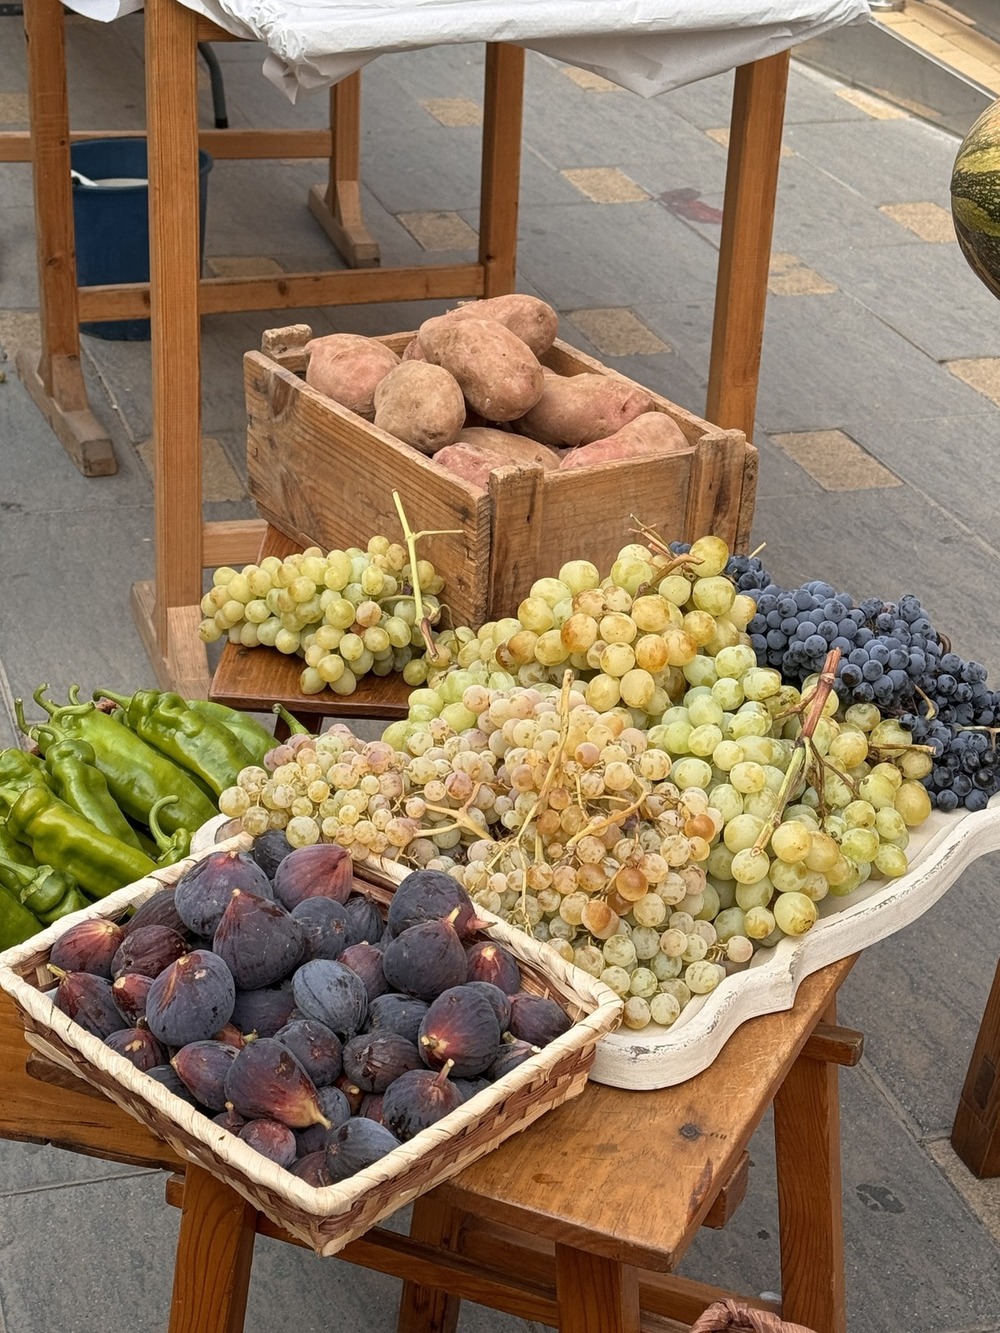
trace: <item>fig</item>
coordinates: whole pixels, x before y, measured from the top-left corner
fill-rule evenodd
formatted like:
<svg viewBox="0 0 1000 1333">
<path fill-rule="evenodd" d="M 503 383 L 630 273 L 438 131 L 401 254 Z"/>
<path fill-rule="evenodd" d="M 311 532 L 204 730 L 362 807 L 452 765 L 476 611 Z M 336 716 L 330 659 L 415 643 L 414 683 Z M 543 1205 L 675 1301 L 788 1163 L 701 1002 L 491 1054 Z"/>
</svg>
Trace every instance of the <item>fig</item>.
<svg viewBox="0 0 1000 1333">
<path fill-rule="evenodd" d="M 363 941 L 350 945 L 344 949 L 339 958 L 341 964 L 357 974 L 364 984 L 369 1002 L 390 990 L 383 968 L 383 951 L 381 945 Z"/>
<path fill-rule="evenodd" d="M 350 920 L 343 905 L 329 898 L 315 897 L 305 899 L 292 909 L 291 915 L 303 929 L 306 939 L 306 958 L 337 959 L 350 942 Z"/>
<path fill-rule="evenodd" d="M 194 950 L 172 963 L 154 979 L 147 996 L 146 1023 L 156 1038 L 169 1047 L 180 1048 L 194 1041 L 208 1040 L 231 1020 L 235 1001 L 235 985 L 231 973 L 223 960 L 209 951 Z"/>
<path fill-rule="evenodd" d="M 385 924 L 381 915 L 376 906 L 364 895 L 356 894 L 350 897 L 344 905 L 349 919 L 348 937 L 350 945 L 365 942 L 373 944 L 381 940 L 385 932 Z"/>
<path fill-rule="evenodd" d="M 317 1088 L 322 1088 L 333 1083 L 342 1071 L 342 1043 L 335 1033 L 323 1023 L 314 1019 L 299 1019 L 286 1024 L 273 1037 L 287 1047 L 300 1063 Z"/>
<path fill-rule="evenodd" d="M 334 1087 L 343 1093 L 348 1103 L 352 1115 L 359 1115 L 365 1094 L 346 1074 L 341 1074 L 334 1082 Z"/>
<path fill-rule="evenodd" d="M 389 992 L 370 1001 L 366 1026 L 367 1031 L 380 1033 L 392 1032 L 416 1043 L 421 1021 L 428 1008 L 428 1002 L 415 997 L 393 992 Z"/>
<path fill-rule="evenodd" d="M 438 1121 L 463 1103 L 462 1091 L 447 1077 L 451 1067 L 447 1064 L 440 1070 L 412 1070 L 401 1075 L 383 1094 L 383 1117 L 386 1127 L 402 1141 L 406 1141 Z"/>
<path fill-rule="evenodd" d="M 56 1007 L 88 1032 L 102 1040 L 126 1026 L 114 1001 L 111 983 L 108 979 L 84 972 L 65 972 L 60 978 L 52 997 Z"/>
<path fill-rule="evenodd" d="M 275 1119 L 291 1128 L 304 1128 L 312 1123 L 329 1127 L 330 1122 L 322 1111 L 315 1086 L 291 1052 L 274 1038 L 262 1038 L 250 1043 L 237 1053 L 226 1075 L 224 1089 L 227 1101 L 246 1119 Z"/>
<path fill-rule="evenodd" d="M 241 1049 L 246 1043 L 246 1039 L 241 1031 L 230 1021 L 219 1032 L 214 1035 L 213 1040 L 230 1046 L 236 1049 Z"/>
<path fill-rule="evenodd" d="M 501 1034 L 508 1030 L 511 1008 L 509 996 L 497 986 L 491 982 L 473 981 L 466 983 L 469 988 L 484 995 L 493 1007 L 498 1023 Z"/>
<path fill-rule="evenodd" d="M 546 997 L 521 992 L 511 997 L 511 1015 L 508 1029 L 514 1037 L 530 1043 L 535 1046 L 543 1047 L 570 1028 L 573 1022 L 557 1002 Z"/>
<path fill-rule="evenodd" d="M 166 1052 L 148 1030 L 135 1028 L 126 1028 L 113 1033 L 105 1039 L 105 1044 L 142 1072 L 146 1072 L 155 1067 L 166 1063 Z"/>
<path fill-rule="evenodd" d="M 101 918 L 92 918 L 80 922 L 68 928 L 54 943 L 50 952 L 49 961 L 55 966 L 67 972 L 84 972 L 110 979 L 112 975 L 112 961 L 123 937 L 122 928 L 114 922 Z"/>
<path fill-rule="evenodd" d="M 180 878 L 175 886 L 174 897 L 176 910 L 187 929 L 200 937 L 212 937 L 235 888 L 271 899 L 274 895 L 269 879 L 249 855 L 237 852 L 213 852 L 197 863 Z"/>
<path fill-rule="evenodd" d="M 420 1026 L 417 1045 L 424 1063 L 432 1069 L 440 1069 L 447 1064 L 456 1078 L 470 1078 L 482 1074 L 497 1056 L 501 1034 L 493 1005 L 487 996 L 469 986 L 457 986 L 444 992 L 432 1002 Z"/>
<path fill-rule="evenodd" d="M 247 1121 L 230 1107 L 228 1107 L 211 1118 L 213 1122 L 233 1134 L 237 1135 Z"/>
<path fill-rule="evenodd" d="M 237 1048 L 215 1040 L 201 1040 L 188 1043 L 175 1053 L 170 1063 L 183 1083 L 199 1103 L 216 1111 L 224 1110 L 228 1099 L 225 1090 L 225 1080 L 231 1066 L 237 1055 Z"/>
<path fill-rule="evenodd" d="M 520 970 L 517 961 L 511 953 L 500 945 L 490 940 L 479 940 L 467 948 L 467 980 L 489 982 L 509 996 L 517 993 L 521 986 Z"/>
<path fill-rule="evenodd" d="M 146 1000 L 154 978 L 141 974 L 125 973 L 115 979 L 112 985 L 112 996 L 117 1007 L 128 1024 L 135 1027 L 145 1019 Z"/>
<path fill-rule="evenodd" d="M 271 1037 L 290 1020 L 295 1006 L 291 982 L 290 978 L 274 986 L 261 988 L 256 990 L 237 991 L 231 1021 L 244 1034 L 254 1033 L 259 1037 Z"/>
<path fill-rule="evenodd" d="M 515 1040 L 511 1042 L 502 1044 L 498 1053 L 486 1072 L 489 1080 L 496 1081 L 523 1063 L 532 1056 L 539 1053 L 541 1048 L 525 1041 Z"/>
<path fill-rule="evenodd" d="M 151 925 L 164 925 L 184 935 L 188 928 L 177 913 L 174 887 L 159 889 L 138 906 L 131 917 L 122 926 L 123 935 L 127 936 L 140 927 Z"/>
<path fill-rule="evenodd" d="M 359 1113 L 361 1117 L 373 1120 L 377 1123 L 383 1124 L 383 1093 L 367 1093 L 363 1099 Z"/>
<path fill-rule="evenodd" d="M 396 888 L 388 910 L 387 923 L 390 934 L 396 936 L 412 926 L 431 921 L 446 920 L 451 923 L 462 941 L 471 940 L 481 924 L 476 915 L 475 906 L 467 893 L 456 880 L 444 872 L 435 870 L 416 870 L 407 875 Z"/>
<path fill-rule="evenodd" d="M 274 873 L 273 889 L 276 900 L 290 911 L 305 899 L 315 897 L 329 898 L 344 904 L 351 892 L 353 881 L 353 863 L 347 850 L 334 843 L 317 843 L 310 846 L 296 848 L 283 858 Z"/>
<path fill-rule="evenodd" d="M 400 1141 L 384 1126 L 370 1119 L 356 1117 L 331 1132 L 326 1147 L 326 1165 L 331 1183 L 338 1183 L 345 1180 L 378 1161 L 400 1145 Z"/>
<path fill-rule="evenodd" d="M 430 1002 L 444 991 L 465 981 L 467 970 L 465 953 L 460 940 L 452 925 L 439 919 L 410 926 L 388 942 L 383 960 L 384 973 L 392 989 L 409 993 Z"/>
<path fill-rule="evenodd" d="M 234 889 L 213 938 L 213 949 L 229 967 L 239 990 L 255 990 L 271 985 L 290 975 L 306 956 L 306 935 L 304 929 L 279 903 L 240 889 Z"/>
<path fill-rule="evenodd" d="M 399 1076 L 408 1070 L 421 1068 L 423 1064 L 417 1045 L 393 1033 L 377 1034 L 366 1033 L 354 1037 L 345 1044 L 343 1054 L 344 1072 L 365 1093 L 381 1093 Z"/>
<path fill-rule="evenodd" d="M 328 1086 L 318 1090 L 318 1101 L 325 1117 L 334 1128 L 348 1121 L 352 1115 L 351 1106 L 346 1096 L 339 1088 Z M 298 1155 L 302 1156 L 325 1147 L 329 1130 L 319 1123 L 295 1131 Z"/>
<path fill-rule="evenodd" d="M 460 1078 L 452 1079 L 453 1084 L 462 1094 L 463 1102 L 467 1102 L 479 1092 L 491 1086 L 491 1081 L 487 1076 L 474 1079 L 464 1079 Z"/>
<path fill-rule="evenodd" d="M 183 1083 L 171 1065 L 167 1064 L 161 1064 L 144 1072 L 171 1093 L 190 1105 L 198 1106 L 197 1101 Z"/>
<path fill-rule="evenodd" d="M 238 1130 L 237 1137 L 257 1152 L 282 1167 L 289 1168 L 296 1159 L 296 1139 L 292 1130 L 278 1121 L 262 1118 L 248 1121 Z"/>
<path fill-rule="evenodd" d="M 115 979 L 126 974 L 141 974 L 154 978 L 168 966 L 189 951 L 189 946 L 185 936 L 165 925 L 150 924 L 136 928 L 122 941 L 114 956 L 112 963 L 112 975 Z"/>
<path fill-rule="evenodd" d="M 269 879 L 273 879 L 279 864 L 293 850 L 283 830 L 268 830 L 255 840 L 251 853 L 252 858 Z"/>
<path fill-rule="evenodd" d="M 326 1165 L 326 1155 L 324 1150 L 317 1150 L 312 1152 L 296 1161 L 289 1169 L 291 1173 L 303 1180 L 304 1182 L 317 1188 L 325 1187 L 331 1183 Z"/>
<path fill-rule="evenodd" d="M 316 1018 L 344 1040 L 354 1035 L 362 1028 L 367 1012 L 367 993 L 363 982 L 357 974 L 336 960 L 316 959 L 304 963 L 295 973 L 292 979 L 292 989 L 296 1007 L 308 1017 Z"/>
</svg>

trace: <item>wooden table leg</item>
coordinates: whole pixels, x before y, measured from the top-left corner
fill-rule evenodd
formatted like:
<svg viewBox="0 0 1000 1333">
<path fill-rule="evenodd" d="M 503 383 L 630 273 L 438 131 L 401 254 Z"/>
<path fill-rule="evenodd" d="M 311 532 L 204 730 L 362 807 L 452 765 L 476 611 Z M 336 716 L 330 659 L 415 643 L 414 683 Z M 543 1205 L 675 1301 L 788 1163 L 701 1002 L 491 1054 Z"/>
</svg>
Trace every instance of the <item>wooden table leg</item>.
<svg viewBox="0 0 1000 1333">
<path fill-rule="evenodd" d="M 443 1290 L 426 1287 L 408 1279 L 403 1282 L 396 1333 L 455 1333 L 461 1309 L 461 1300 Z M 458 1249 L 458 1236 L 461 1224 L 461 1212 L 442 1202 L 434 1192 L 414 1200 L 410 1229 L 410 1238 L 448 1250 Z"/>
<path fill-rule="evenodd" d="M 952 1147 L 973 1174 L 980 1178 L 1000 1177 L 1000 965 L 999 963 L 983 1016 L 961 1095 L 951 1136 Z"/>
<path fill-rule="evenodd" d="M 33 172 L 33 184 L 42 350 L 23 347 L 16 355 L 16 367 L 25 386 L 77 468 L 86 476 L 110 475 L 118 471 L 111 440 L 90 409 L 81 364 L 70 151 L 69 115 L 66 76 L 64 16 L 61 0 L 34 0 L 24 7 Z"/>
<path fill-rule="evenodd" d="M 515 291 L 525 55 L 523 48 L 491 43 L 486 46 L 486 59 L 479 238 L 479 259 L 484 268 L 484 297 L 490 297 Z"/>
<path fill-rule="evenodd" d="M 381 261 L 379 246 L 364 224 L 360 193 L 360 152 L 361 74 L 356 72 L 330 88 L 330 118 L 333 139 L 328 183 L 313 186 L 308 197 L 308 207 L 348 265 L 353 268 L 379 266 Z"/>
<path fill-rule="evenodd" d="M 820 1333 L 846 1333 L 839 1122 L 838 1065 L 801 1055 L 793 1065 L 774 1100 L 774 1114 L 782 1283 L 782 1317 Z"/>
<path fill-rule="evenodd" d="M 230 1187 L 205 1170 L 191 1165 L 187 1166 L 168 1333 L 243 1333 L 257 1216 L 256 1210 Z"/>
<path fill-rule="evenodd" d="M 210 681 L 206 654 L 196 634 L 202 588 L 201 388 L 199 295 L 200 279 L 198 141 L 196 72 L 197 14 L 177 0 L 151 0 L 145 8 L 145 35 L 148 161 L 150 200 L 150 278 L 155 529 L 155 585 L 133 589 L 133 611 L 158 681 L 190 694 L 207 695 Z"/>
<path fill-rule="evenodd" d="M 640 1316 L 638 1271 L 633 1267 L 560 1244 L 555 1244 L 556 1294 L 560 1333 L 640 1333 Z"/>
<path fill-rule="evenodd" d="M 787 51 L 736 69 L 724 209 L 718 270 L 706 416 L 714 424 L 727 429 L 740 429 L 752 440 L 759 373 L 789 59 Z"/>
</svg>

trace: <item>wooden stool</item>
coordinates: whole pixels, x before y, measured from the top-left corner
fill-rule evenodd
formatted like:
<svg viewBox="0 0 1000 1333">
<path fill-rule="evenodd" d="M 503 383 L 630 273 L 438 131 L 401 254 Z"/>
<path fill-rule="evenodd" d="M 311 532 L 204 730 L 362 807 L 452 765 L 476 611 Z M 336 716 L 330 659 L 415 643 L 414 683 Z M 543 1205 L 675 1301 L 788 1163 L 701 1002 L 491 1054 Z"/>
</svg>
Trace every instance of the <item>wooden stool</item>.
<svg viewBox="0 0 1000 1333">
<path fill-rule="evenodd" d="M 962 1091 L 951 1136 L 952 1147 L 974 1175 L 980 1178 L 1000 1177 L 1000 963 L 998 966 L 986 1006 Z"/>
</svg>

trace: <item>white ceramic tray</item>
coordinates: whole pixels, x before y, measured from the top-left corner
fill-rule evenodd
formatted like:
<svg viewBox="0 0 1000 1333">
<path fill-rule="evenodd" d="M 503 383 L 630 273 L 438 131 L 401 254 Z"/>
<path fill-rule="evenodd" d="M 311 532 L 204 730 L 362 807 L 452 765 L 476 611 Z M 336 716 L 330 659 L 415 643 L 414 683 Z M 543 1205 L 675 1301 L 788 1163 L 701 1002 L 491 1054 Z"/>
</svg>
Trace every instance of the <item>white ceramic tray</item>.
<svg viewBox="0 0 1000 1333">
<path fill-rule="evenodd" d="M 600 1039 L 589 1078 L 597 1082 L 628 1089 L 657 1089 L 683 1082 L 709 1067 L 738 1026 L 756 1016 L 791 1008 L 799 983 L 812 973 L 886 937 L 918 918 L 942 896 L 966 867 L 981 856 L 1000 848 L 1000 793 L 983 812 L 935 813 L 912 836 L 907 851 L 911 866 L 906 875 L 895 880 L 865 884 L 849 897 L 828 897 L 819 905 L 820 919 L 804 937 L 786 937 L 773 949 L 760 949 L 744 969 L 731 973 L 712 994 L 694 999 L 670 1029 L 654 1025 L 635 1033 L 623 1028 Z M 229 822 L 222 815 L 199 830 L 192 852 L 217 840 Z"/>
</svg>

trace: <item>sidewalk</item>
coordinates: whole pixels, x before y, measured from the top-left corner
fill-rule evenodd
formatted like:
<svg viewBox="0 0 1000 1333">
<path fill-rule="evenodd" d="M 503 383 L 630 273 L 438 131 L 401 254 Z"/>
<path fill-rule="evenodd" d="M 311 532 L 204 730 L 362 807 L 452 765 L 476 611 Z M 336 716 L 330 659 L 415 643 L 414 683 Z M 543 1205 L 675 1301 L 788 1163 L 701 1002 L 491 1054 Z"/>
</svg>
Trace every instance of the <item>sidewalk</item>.
<svg viewBox="0 0 1000 1333">
<path fill-rule="evenodd" d="M 758 412 L 761 469 L 754 537 L 773 576 L 793 584 L 820 576 L 858 596 L 917 593 L 961 655 L 983 661 L 1000 681 L 1000 559 L 994 479 L 1000 450 L 1000 308 L 963 262 L 951 228 L 947 191 L 957 140 L 883 103 L 792 65 Z M 840 1020 L 866 1033 L 863 1065 L 841 1073 L 845 1234 L 850 1333 L 987 1333 L 1000 1331 L 1000 1181 L 976 1182 L 949 1150 L 949 1129 L 1000 948 L 995 857 L 984 857 L 918 922 L 864 954 L 844 989 Z M 520 283 L 560 309 L 562 338 L 698 413 L 704 411 L 731 77 L 703 82 L 647 102 L 591 76 L 529 54 L 521 204 Z M 4 596 L 0 622 L 0 746 L 15 741 L 9 702 L 48 681 L 59 698 L 71 682 L 129 689 L 153 679 L 127 609 L 130 584 L 153 576 L 149 345 L 84 339 L 92 406 L 115 440 L 118 476 L 85 481 L 76 471 L 16 379 L 14 351 L 38 335 L 30 167 L 0 166 L 0 452 L 0 527 Z M 0 1333 L 152 1333 L 165 1327 L 178 1215 L 164 1206 L 162 1176 L 34 1146 L 0 1143 Z M 475 244 L 483 51 L 470 47 L 382 58 L 364 71 L 364 213 L 388 264 L 467 260 Z M 413 326 L 444 303 L 206 316 L 203 331 L 206 514 L 214 519 L 247 516 L 241 358 L 266 328 L 302 320 L 318 331 L 388 332 Z M 322 162 L 217 162 L 210 178 L 208 271 L 270 272 L 335 264 L 330 245 L 306 210 L 307 189 L 323 177 Z M 398 1283 L 262 1239 L 257 1244 L 247 1332 L 392 1329 Z M 106 27 L 76 19 L 68 26 L 74 127 L 127 128 L 142 125 L 142 19 L 136 15 Z M 702 1232 L 681 1271 L 757 1293 L 780 1287 L 772 1145 L 766 1123 L 755 1140 L 750 1192 L 725 1232 Z M 260 75 L 260 51 L 236 43 L 220 46 L 231 125 L 325 124 L 325 96 L 293 109 Z M 27 118 L 20 20 L 0 17 L 0 123 L 15 127 Z M 523 1333 L 528 1324 L 468 1305 L 461 1333 Z M 202 124 L 212 123 L 206 78 Z"/>
</svg>

